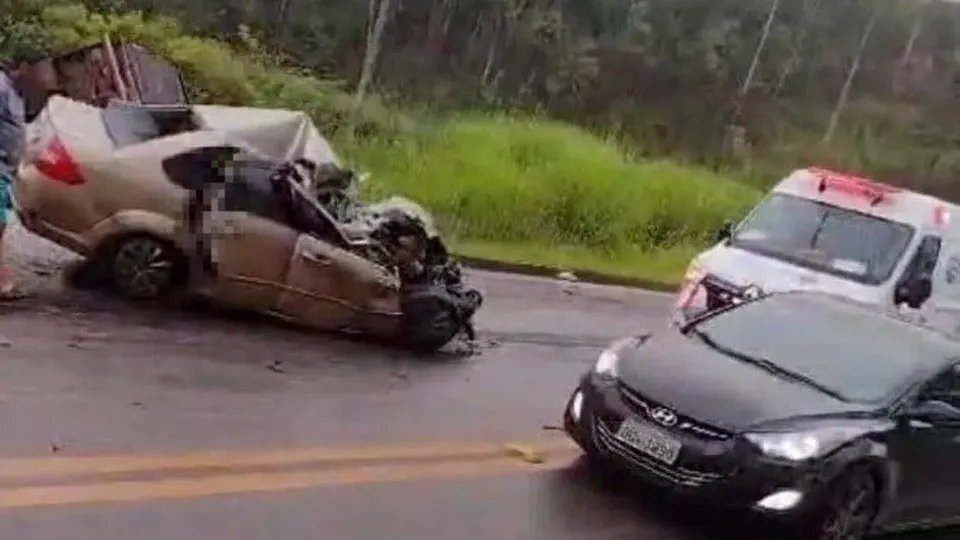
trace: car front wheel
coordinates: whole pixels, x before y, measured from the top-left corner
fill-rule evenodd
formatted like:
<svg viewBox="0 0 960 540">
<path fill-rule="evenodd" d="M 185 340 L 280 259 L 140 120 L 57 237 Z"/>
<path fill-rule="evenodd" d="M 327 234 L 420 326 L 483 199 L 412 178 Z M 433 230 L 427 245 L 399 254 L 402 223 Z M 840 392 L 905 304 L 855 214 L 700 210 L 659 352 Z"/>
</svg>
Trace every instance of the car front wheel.
<svg viewBox="0 0 960 540">
<path fill-rule="evenodd" d="M 804 529 L 803 538 L 811 540 L 862 540 L 868 537 L 872 529 L 879 505 L 879 494 L 877 482 L 869 471 L 857 469 L 847 474 L 835 483 L 823 508 Z"/>
<path fill-rule="evenodd" d="M 403 324 L 401 338 L 406 346 L 416 351 L 427 353 L 435 352 L 456 337 L 462 329 L 462 325 L 453 306 L 443 298 L 442 294 L 427 289 L 409 293 L 404 298 L 402 310 Z"/>
</svg>

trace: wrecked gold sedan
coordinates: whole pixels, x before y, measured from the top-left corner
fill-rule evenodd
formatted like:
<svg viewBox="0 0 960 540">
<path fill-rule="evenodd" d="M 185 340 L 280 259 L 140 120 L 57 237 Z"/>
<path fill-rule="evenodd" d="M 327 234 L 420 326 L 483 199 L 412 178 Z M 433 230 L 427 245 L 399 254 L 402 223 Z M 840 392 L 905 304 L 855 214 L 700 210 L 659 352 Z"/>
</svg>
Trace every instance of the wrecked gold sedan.
<svg viewBox="0 0 960 540">
<path fill-rule="evenodd" d="M 360 333 L 425 351 L 436 350 L 462 333 L 472 338 L 472 317 L 483 301 L 479 292 L 464 285 L 459 264 L 449 256 L 430 215 L 414 202 L 398 196 L 374 205 L 362 205 L 355 193 L 360 179 L 353 171 L 341 167 L 335 154 L 306 115 L 294 111 L 213 106 L 144 106 L 115 102 L 102 109 L 55 96 L 29 128 L 27 145 L 14 190 L 16 210 L 26 229 L 86 256 L 83 281 L 104 284 L 128 298 L 139 300 L 202 296 L 229 307 L 253 310 L 319 329 Z"/>
</svg>

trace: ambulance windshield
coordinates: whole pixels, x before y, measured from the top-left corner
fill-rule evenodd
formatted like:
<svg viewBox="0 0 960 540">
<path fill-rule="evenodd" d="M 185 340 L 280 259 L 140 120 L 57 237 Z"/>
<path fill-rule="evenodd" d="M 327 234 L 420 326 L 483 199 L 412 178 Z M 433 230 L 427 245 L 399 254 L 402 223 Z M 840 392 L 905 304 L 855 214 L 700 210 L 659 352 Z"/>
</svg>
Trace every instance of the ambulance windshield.
<svg viewBox="0 0 960 540">
<path fill-rule="evenodd" d="M 731 240 L 732 246 L 818 271 L 846 278 L 863 284 L 878 285 L 888 280 L 912 239 L 915 231 L 911 226 L 812 200 L 775 192 L 761 202 L 735 232 Z"/>
</svg>

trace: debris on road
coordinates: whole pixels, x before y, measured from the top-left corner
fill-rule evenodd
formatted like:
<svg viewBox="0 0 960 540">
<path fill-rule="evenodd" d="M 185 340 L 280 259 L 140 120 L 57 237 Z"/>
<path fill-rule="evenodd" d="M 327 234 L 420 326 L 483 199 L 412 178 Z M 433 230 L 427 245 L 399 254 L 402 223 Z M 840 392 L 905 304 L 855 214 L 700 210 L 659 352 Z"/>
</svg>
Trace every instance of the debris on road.
<svg viewBox="0 0 960 540">
<path fill-rule="evenodd" d="M 88 341 L 95 340 L 104 340 L 110 337 L 108 333 L 98 332 L 82 331 L 73 335 L 72 339 L 78 342 Z"/>
<path fill-rule="evenodd" d="M 566 272 L 561 272 L 556 275 L 556 279 L 560 280 L 561 293 L 568 295 L 573 295 L 578 292 L 577 283 L 579 279 L 573 272 L 565 271 Z"/>
<path fill-rule="evenodd" d="M 508 455 L 515 457 L 525 462 L 533 464 L 541 464 L 545 462 L 544 456 L 532 448 L 518 445 L 512 445 L 512 444 L 505 447 Z"/>
<path fill-rule="evenodd" d="M 270 363 L 267 367 L 267 369 L 276 373 L 286 373 L 286 372 L 282 365 L 282 361 L 278 360 L 274 360 L 274 361 Z"/>
</svg>

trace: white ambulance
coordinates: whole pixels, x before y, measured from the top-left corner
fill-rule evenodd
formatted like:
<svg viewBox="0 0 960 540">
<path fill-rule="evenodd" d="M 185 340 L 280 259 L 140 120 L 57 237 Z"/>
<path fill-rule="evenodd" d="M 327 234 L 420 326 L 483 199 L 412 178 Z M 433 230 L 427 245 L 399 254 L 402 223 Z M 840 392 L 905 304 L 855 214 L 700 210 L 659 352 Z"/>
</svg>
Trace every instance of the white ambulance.
<svg viewBox="0 0 960 540">
<path fill-rule="evenodd" d="M 816 168 L 795 171 L 782 181 L 737 225 L 727 224 L 719 231 L 717 244 L 696 257 L 690 265 L 677 300 L 678 315 L 684 320 L 705 310 L 713 310 L 767 293 L 797 290 L 813 290 L 836 294 L 861 302 L 897 309 L 905 306 L 937 316 L 947 313 L 960 314 L 960 223 L 957 206 L 937 198 L 881 184 L 854 175 Z"/>
</svg>

